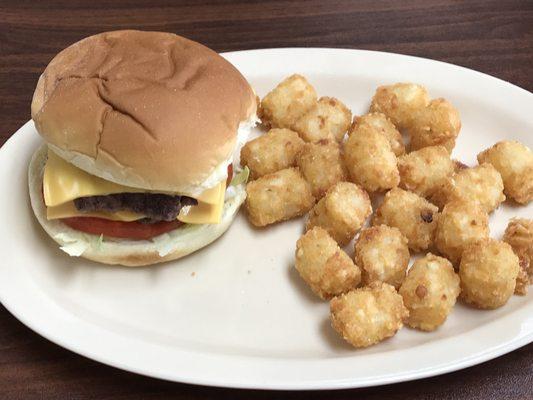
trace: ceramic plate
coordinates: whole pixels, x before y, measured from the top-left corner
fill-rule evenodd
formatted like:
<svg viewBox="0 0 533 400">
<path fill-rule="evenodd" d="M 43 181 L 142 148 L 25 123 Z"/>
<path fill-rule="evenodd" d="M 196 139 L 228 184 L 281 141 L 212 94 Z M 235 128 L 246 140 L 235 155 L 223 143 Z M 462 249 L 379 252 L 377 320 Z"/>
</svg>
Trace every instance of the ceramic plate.
<svg viewBox="0 0 533 400">
<path fill-rule="evenodd" d="M 251 229 L 241 212 L 228 232 L 211 246 L 185 259 L 149 268 L 132 269 L 106 266 L 67 256 L 44 233 L 30 210 L 26 174 L 31 154 L 42 142 L 29 121 L 0 150 L 0 182 L 3 193 L 0 210 L 0 254 L 0 300 L 9 311 L 30 328 L 59 345 L 90 358 L 119 368 L 167 380 L 228 387 L 272 389 L 317 389 L 361 387 L 416 379 L 464 368 L 498 356 L 533 341 L 533 295 L 512 298 L 506 306 L 494 311 L 477 311 L 458 304 L 446 323 L 434 333 L 424 333 L 404 328 L 393 338 L 366 350 L 353 350 L 330 328 L 327 304 L 316 299 L 298 277 L 293 267 L 294 244 L 302 231 L 303 220 L 295 220 L 262 230 Z M 399 81 L 413 81 L 426 85 L 432 97 L 448 98 L 461 112 L 463 127 L 453 156 L 473 166 L 477 152 L 502 139 L 518 139 L 533 148 L 533 94 L 503 81 L 468 69 L 430 60 L 378 52 L 332 49 L 271 49 L 228 53 L 223 55 L 238 67 L 261 97 L 286 76 L 296 72 L 307 76 L 321 96 L 335 96 L 347 104 L 355 114 L 365 113 L 376 86 Z M 499 238 L 512 216 L 532 217 L 533 205 L 519 208 L 504 204 L 491 217 L 491 236 Z"/>
</svg>

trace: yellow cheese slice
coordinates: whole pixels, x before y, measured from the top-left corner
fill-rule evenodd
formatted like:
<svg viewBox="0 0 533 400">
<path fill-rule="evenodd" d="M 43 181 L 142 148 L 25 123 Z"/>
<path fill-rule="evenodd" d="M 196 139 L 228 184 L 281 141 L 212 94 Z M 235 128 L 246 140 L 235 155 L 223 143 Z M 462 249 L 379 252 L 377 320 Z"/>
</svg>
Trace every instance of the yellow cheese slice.
<svg viewBox="0 0 533 400">
<path fill-rule="evenodd" d="M 74 202 L 70 201 L 56 206 L 47 206 L 47 219 L 49 220 L 73 217 L 95 217 L 118 221 L 122 221 L 129 222 L 144 218 L 144 215 L 129 211 L 124 210 L 115 212 L 113 213 L 100 211 L 96 212 L 81 212 L 76 209 Z"/>
<path fill-rule="evenodd" d="M 141 189 L 132 188 L 111 182 L 90 174 L 82 170 L 67 162 L 53 152 L 48 150 L 48 159 L 44 169 L 43 186 L 44 198 L 46 206 L 56 206 L 81 197 L 121 193 L 146 192 Z"/>
<path fill-rule="evenodd" d="M 74 198 L 121 193 L 137 193 L 146 191 L 141 189 L 129 187 L 111 182 L 88 173 L 67 162 L 53 152 L 49 150 L 47 162 L 44 169 L 43 186 L 44 201 L 47 206 L 47 219 L 55 219 L 79 216 L 89 216 L 121 221 L 133 221 L 144 217 L 144 215 L 126 211 L 122 211 L 114 213 L 100 212 L 83 213 L 78 211 L 73 202 Z M 226 186 L 224 180 L 216 186 L 205 191 L 197 197 L 199 205 L 185 208 L 178 217 L 180 221 L 193 224 L 216 223 L 220 221 L 224 200 Z"/>
<path fill-rule="evenodd" d="M 224 204 L 225 192 L 225 182 L 218 186 L 219 190 L 217 194 L 218 198 L 216 204 L 211 204 L 199 202 L 198 206 L 184 207 L 180 212 L 177 219 L 185 223 L 196 224 L 212 224 L 219 223 L 221 218 Z"/>
<path fill-rule="evenodd" d="M 225 181 L 221 182 L 217 185 L 205 191 L 198 196 L 196 196 L 196 198 L 200 203 L 216 204 L 219 202 L 220 196 L 220 191 L 225 191 Z"/>
<path fill-rule="evenodd" d="M 90 174 L 76 167 L 49 150 L 48 153 L 48 159 L 44 169 L 43 188 L 45 203 L 48 206 L 54 206 L 74 200 L 75 198 L 120 193 L 136 193 L 147 192 L 146 190 L 122 185 L 106 180 Z M 203 203 L 216 204 L 219 199 L 219 193 L 222 186 L 226 183 L 221 181 L 218 185 L 203 192 L 195 198 Z"/>
</svg>

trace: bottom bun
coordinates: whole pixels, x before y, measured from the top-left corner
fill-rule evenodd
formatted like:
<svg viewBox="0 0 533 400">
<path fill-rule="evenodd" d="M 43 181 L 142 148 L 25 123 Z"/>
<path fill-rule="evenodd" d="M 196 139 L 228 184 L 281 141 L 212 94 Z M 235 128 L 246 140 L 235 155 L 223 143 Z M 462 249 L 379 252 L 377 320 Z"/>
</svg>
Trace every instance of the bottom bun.
<svg viewBox="0 0 533 400">
<path fill-rule="evenodd" d="M 107 264 L 118 264 L 126 266 L 143 266 L 178 259 L 206 246 L 221 236 L 230 226 L 246 196 L 245 184 L 229 187 L 230 198 L 227 192 L 222 217 L 220 224 L 204 224 L 198 225 L 188 224 L 167 233 L 157 236 L 150 240 L 132 240 L 102 237 L 75 230 L 66 225 L 59 220 L 47 220 L 46 215 L 46 207 L 42 198 L 42 187 L 44 167 L 47 156 L 47 148 L 46 143 L 36 151 L 31 160 L 28 173 L 30 199 L 33 210 L 39 222 L 49 236 L 59 244 L 62 250 L 72 256 L 80 256 L 95 261 Z"/>
</svg>

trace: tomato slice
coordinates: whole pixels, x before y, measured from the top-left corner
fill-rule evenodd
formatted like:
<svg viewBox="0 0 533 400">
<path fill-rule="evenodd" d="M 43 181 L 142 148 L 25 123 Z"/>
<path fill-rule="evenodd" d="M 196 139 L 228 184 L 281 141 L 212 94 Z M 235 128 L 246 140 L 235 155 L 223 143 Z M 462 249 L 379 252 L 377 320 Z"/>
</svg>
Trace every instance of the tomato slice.
<svg viewBox="0 0 533 400">
<path fill-rule="evenodd" d="M 180 220 L 165 221 L 149 224 L 136 221 L 127 222 L 119 221 L 115 221 L 94 217 L 71 217 L 61 219 L 62 222 L 74 229 L 84 232 L 97 235 L 102 235 L 110 237 L 123 238 L 137 240 L 146 240 L 161 234 L 174 230 L 183 224 Z"/>
<path fill-rule="evenodd" d="M 227 177 L 226 186 L 227 188 L 230 184 L 233 178 L 233 165 L 231 164 L 229 164 L 227 170 Z"/>
</svg>

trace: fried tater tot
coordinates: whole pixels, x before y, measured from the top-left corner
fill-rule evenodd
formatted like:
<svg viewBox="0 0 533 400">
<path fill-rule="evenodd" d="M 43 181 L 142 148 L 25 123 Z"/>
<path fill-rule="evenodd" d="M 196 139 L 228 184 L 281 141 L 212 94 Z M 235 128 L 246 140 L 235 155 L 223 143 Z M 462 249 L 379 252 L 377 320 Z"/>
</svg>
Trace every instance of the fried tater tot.
<svg viewBox="0 0 533 400">
<path fill-rule="evenodd" d="M 527 293 L 528 285 L 533 282 L 533 219 L 517 218 L 510 219 L 510 221 L 506 229 L 502 240 L 511 245 L 515 254 L 519 257 L 520 267 L 519 275 L 517 278 L 517 285 L 515 291 L 515 293 L 523 295 Z"/>
<path fill-rule="evenodd" d="M 492 164 L 500 174 L 503 180 L 505 194 L 519 203 L 526 204 L 533 200 L 533 152 L 526 146 L 516 141 L 502 141 L 497 143 L 493 146 L 477 155 L 477 159 L 480 164 L 486 162 Z"/>
<path fill-rule="evenodd" d="M 372 101 L 370 108 L 370 112 L 380 112 L 386 115 L 391 120 L 394 125 L 400 129 L 405 129 L 411 126 L 413 117 L 418 111 L 426 107 L 429 102 L 429 98 L 426 88 L 420 85 L 412 83 L 395 83 L 397 84 L 382 86 L 378 87 Z"/>
<path fill-rule="evenodd" d="M 426 256 L 414 262 L 399 290 L 399 294 L 402 295 L 404 303 L 409 311 L 409 316 L 405 324 L 411 327 L 426 331 L 433 331 L 443 324 L 452 310 L 460 291 L 460 280 L 452 265 L 447 259 L 428 253 Z"/>
<path fill-rule="evenodd" d="M 456 173 L 462 170 L 470 168 L 469 167 L 469 166 L 462 162 L 456 159 L 453 159 L 454 171 Z"/>
<path fill-rule="evenodd" d="M 402 298 L 391 285 L 379 282 L 375 282 L 371 286 L 353 290 L 332 299 L 330 303 L 330 315 L 332 326 L 347 342 L 357 348 L 367 347 L 378 343 L 387 338 L 394 336 L 403 325 L 403 321 L 408 317 L 408 311 L 404 305 Z"/>
<path fill-rule="evenodd" d="M 303 140 L 299 137 L 297 133 L 288 129 L 278 129 L 274 128 L 265 134 L 258 137 L 246 143 L 241 150 L 241 165 L 249 167 L 251 179 L 256 179 L 267 174 L 291 167 L 296 166 L 297 157 L 304 145 Z"/>
<path fill-rule="evenodd" d="M 447 203 L 451 201 L 470 201 L 475 202 L 481 206 L 486 212 L 491 213 L 505 200 L 503 181 L 498 171 L 491 165 L 491 164 L 485 163 L 472 168 L 463 169 L 449 177 L 444 184 L 432 199 L 437 205 L 442 207 Z"/>
<path fill-rule="evenodd" d="M 338 182 L 346 180 L 346 174 L 339 145 L 336 141 L 326 139 L 315 143 L 306 143 L 298 157 L 297 163 L 304 177 L 311 186 L 312 192 L 316 199 L 321 199 L 329 188 Z"/>
<path fill-rule="evenodd" d="M 350 125 L 352 116 L 351 112 L 342 102 L 335 98 L 327 97 L 321 97 L 315 105 L 313 106 L 294 123 L 292 128 L 300 134 L 301 138 L 307 142 L 316 142 L 325 139 L 330 139 L 339 142 L 342 140 Z"/>
<path fill-rule="evenodd" d="M 431 101 L 427 107 L 418 111 L 414 117 L 411 125 L 408 130 L 411 139 L 410 146 L 411 151 L 430 146 L 441 145 L 445 147 L 450 154 L 455 146 L 455 142 L 461 128 L 461 122 L 459 112 L 451 103 L 444 99 L 440 98 Z"/>
<path fill-rule="evenodd" d="M 400 187 L 413 192 L 422 197 L 429 199 L 446 183 L 447 179 L 454 171 L 454 164 L 450 158 L 449 154 L 445 147 L 441 146 L 429 146 L 402 156 L 398 160 L 398 167 L 400 175 Z"/>
<path fill-rule="evenodd" d="M 368 194 L 362 189 L 353 183 L 345 182 L 339 182 L 330 188 L 325 195 L 311 210 L 306 226 L 306 230 L 309 230 L 316 226 L 324 228 L 339 244 L 344 245 L 348 243 L 361 228 L 372 211 L 371 204 Z"/>
<path fill-rule="evenodd" d="M 316 92 L 312 85 L 302 75 L 294 74 L 285 79 L 263 98 L 258 111 L 260 119 L 265 126 L 275 128 L 289 128 L 308 110 L 315 105 L 317 98 Z"/>
<path fill-rule="evenodd" d="M 516 279 L 516 283 L 515 287 L 514 294 L 519 295 L 526 295 L 528 291 L 528 287 L 530 283 L 530 280 L 527 272 L 527 268 L 523 260 L 519 258 L 519 271 Z"/>
<path fill-rule="evenodd" d="M 436 217 L 438 213 L 438 208 L 423 198 L 414 193 L 399 188 L 395 188 L 387 192 L 382 203 L 377 210 L 372 221 L 374 226 L 384 224 L 389 226 L 398 228 L 403 235 L 407 238 L 409 248 L 415 251 L 420 251 L 429 248 L 433 242 L 434 231 L 436 226 Z"/>
<path fill-rule="evenodd" d="M 451 261 L 455 266 L 459 265 L 460 260 L 463 252 L 466 247 L 475 242 L 489 238 L 488 214 L 477 203 L 460 201 L 454 201 L 446 204 L 443 209 L 437 220 L 437 226 L 435 232 L 435 245 L 439 252 Z"/>
<path fill-rule="evenodd" d="M 362 230 L 355 245 L 355 262 L 362 269 L 363 283 L 368 285 L 374 282 L 384 282 L 394 286 L 397 290 L 404 280 L 410 256 L 406 238 L 402 234 L 399 229 L 383 225 L 379 225 Z"/>
<path fill-rule="evenodd" d="M 358 129 L 362 125 L 368 125 L 383 134 L 388 140 L 395 155 L 399 156 L 405 153 L 405 146 L 401 134 L 398 130 L 386 115 L 380 112 L 373 112 L 357 117 L 355 117 L 350 129 L 349 135 Z"/>
<path fill-rule="evenodd" d="M 314 201 L 309 184 L 305 180 L 297 168 L 290 168 L 281 170 L 271 174 L 266 175 L 254 181 L 249 182 L 246 187 L 247 196 L 245 204 L 249 220 L 253 225 L 260 227 L 296 217 L 305 214 L 313 207 Z"/>
<path fill-rule="evenodd" d="M 315 227 L 303 235 L 297 242 L 295 257 L 295 266 L 303 280 L 309 285 L 313 292 L 323 299 L 329 299 L 334 296 L 347 292 L 357 287 L 361 280 L 361 271 L 353 262 L 350 258 L 329 235 L 325 230 L 319 227 Z"/>
<path fill-rule="evenodd" d="M 344 144 L 344 161 L 351 180 L 370 192 L 383 191 L 397 186 L 400 180 L 396 157 L 387 138 L 377 130 L 369 125 L 364 124 L 359 126 L 351 134 Z"/>
<path fill-rule="evenodd" d="M 498 308 L 506 303 L 515 290 L 516 281 L 519 270 L 519 262 L 510 245 L 504 242 L 492 239 L 485 239 L 471 244 L 466 247 L 461 258 L 459 273 L 461 281 L 461 298 L 466 302 L 478 308 L 489 309 Z"/>
</svg>

